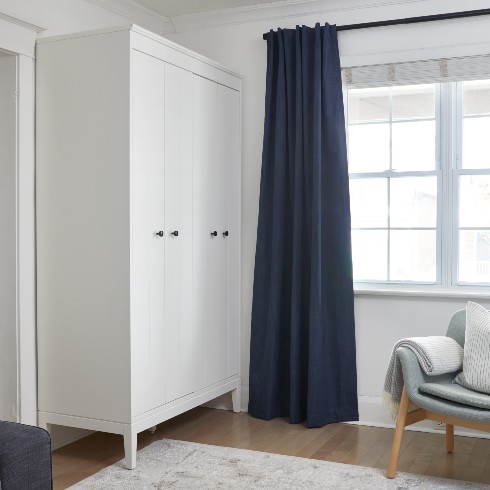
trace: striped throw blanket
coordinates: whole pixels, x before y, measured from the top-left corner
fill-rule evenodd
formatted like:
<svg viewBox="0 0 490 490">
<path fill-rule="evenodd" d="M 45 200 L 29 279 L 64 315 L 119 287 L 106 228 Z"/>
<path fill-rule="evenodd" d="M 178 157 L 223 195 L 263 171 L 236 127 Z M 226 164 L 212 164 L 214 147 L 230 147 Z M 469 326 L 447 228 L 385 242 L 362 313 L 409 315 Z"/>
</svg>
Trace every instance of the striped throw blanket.
<svg viewBox="0 0 490 490">
<path fill-rule="evenodd" d="M 387 409 L 393 420 L 395 420 L 397 416 L 404 383 L 401 362 L 397 354 L 397 349 L 401 347 L 405 347 L 411 350 L 417 358 L 423 370 L 427 375 L 434 376 L 457 371 L 462 368 L 463 356 L 463 349 L 454 339 L 444 336 L 429 336 L 427 337 L 415 337 L 403 339 L 397 342 L 393 348 L 385 380 L 383 398 L 383 403 Z M 411 409 L 417 408 L 412 405 Z"/>
</svg>

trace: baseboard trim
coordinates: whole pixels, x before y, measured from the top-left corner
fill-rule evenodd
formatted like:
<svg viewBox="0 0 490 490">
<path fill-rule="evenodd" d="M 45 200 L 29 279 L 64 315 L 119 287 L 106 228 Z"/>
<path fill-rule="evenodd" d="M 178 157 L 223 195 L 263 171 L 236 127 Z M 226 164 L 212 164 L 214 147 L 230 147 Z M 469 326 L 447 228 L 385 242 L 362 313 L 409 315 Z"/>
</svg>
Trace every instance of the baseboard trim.
<svg viewBox="0 0 490 490">
<path fill-rule="evenodd" d="M 359 422 L 349 422 L 350 424 L 385 428 L 394 428 L 395 424 L 388 415 L 386 410 L 382 404 L 382 397 L 358 396 L 359 414 Z M 426 420 L 407 427 L 406 430 L 440 434 L 445 432 L 445 425 L 435 422 Z M 482 432 L 455 426 L 455 435 L 486 439 L 490 439 L 490 433 Z"/>
<path fill-rule="evenodd" d="M 359 416 L 359 421 L 355 422 L 347 422 L 348 424 L 385 428 L 394 428 L 395 424 L 389 417 L 387 412 L 382 403 L 382 397 L 364 396 L 358 396 Z M 435 422 L 426 420 L 405 428 L 408 430 L 431 433 L 444 433 L 445 429 L 444 424 L 439 424 Z M 459 427 L 455 427 L 455 435 L 486 439 L 490 439 L 490 433 L 482 432 Z M 227 400 L 226 395 L 203 405 L 207 407 L 226 410 L 232 410 L 231 399 L 231 395 Z M 249 390 L 249 386 L 242 386 L 242 412 L 248 412 Z"/>
</svg>

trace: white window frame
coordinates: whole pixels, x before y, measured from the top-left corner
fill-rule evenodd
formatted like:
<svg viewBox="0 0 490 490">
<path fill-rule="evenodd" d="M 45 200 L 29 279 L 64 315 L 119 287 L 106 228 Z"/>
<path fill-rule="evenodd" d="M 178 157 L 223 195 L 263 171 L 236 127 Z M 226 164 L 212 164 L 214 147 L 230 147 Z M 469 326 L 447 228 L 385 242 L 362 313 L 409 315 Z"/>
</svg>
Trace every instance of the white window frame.
<svg viewBox="0 0 490 490">
<path fill-rule="evenodd" d="M 418 281 L 394 281 L 364 280 L 354 281 L 355 293 L 375 294 L 425 295 L 442 296 L 469 296 L 483 298 L 490 298 L 490 283 L 464 283 L 458 281 L 459 249 L 459 232 L 458 215 L 459 191 L 458 184 L 460 175 L 490 175 L 490 169 L 462 169 L 462 100 L 463 82 L 435 82 L 436 157 L 436 168 L 432 171 L 399 172 L 392 170 L 381 172 L 349 173 L 349 179 L 386 178 L 393 178 L 409 176 L 437 176 L 438 185 L 436 241 L 436 281 L 430 283 Z M 344 94 L 347 137 L 348 139 L 348 89 Z M 397 228 L 390 228 L 388 219 L 388 228 L 377 228 L 388 231 L 388 248 L 387 259 L 389 268 L 389 231 Z M 390 146 L 391 142 L 392 119 L 390 110 Z M 490 231 L 490 227 L 481 229 Z M 390 151 L 390 166 L 392 157 Z M 388 207 L 390 201 L 388 192 Z M 390 109 L 392 101 L 390 96 Z"/>
</svg>

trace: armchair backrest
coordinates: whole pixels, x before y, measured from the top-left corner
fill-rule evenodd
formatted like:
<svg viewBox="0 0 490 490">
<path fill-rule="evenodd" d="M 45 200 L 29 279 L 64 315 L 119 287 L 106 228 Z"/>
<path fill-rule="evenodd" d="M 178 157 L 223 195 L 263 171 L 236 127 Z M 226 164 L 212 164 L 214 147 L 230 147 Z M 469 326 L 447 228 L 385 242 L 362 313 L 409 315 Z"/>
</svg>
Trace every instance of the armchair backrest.
<svg viewBox="0 0 490 490">
<path fill-rule="evenodd" d="M 452 338 L 458 342 L 462 348 L 464 346 L 465 340 L 466 318 L 466 310 L 462 309 L 454 313 L 450 321 L 446 335 L 447 336 Z"/>
</svg>

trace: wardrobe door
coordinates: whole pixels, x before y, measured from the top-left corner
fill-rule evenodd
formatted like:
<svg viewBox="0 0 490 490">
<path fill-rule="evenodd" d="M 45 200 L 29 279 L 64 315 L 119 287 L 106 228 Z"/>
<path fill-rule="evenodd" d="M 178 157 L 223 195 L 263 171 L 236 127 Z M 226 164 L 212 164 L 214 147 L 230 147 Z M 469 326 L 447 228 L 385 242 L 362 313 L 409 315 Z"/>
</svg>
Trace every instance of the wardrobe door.
<svg viewBox="0 0 490 490">
<path fill-rule="evenodd" d="M 199 379 L 202 388 L 220 380 L 218 357 L 219 353 L 217 313 L 217 262 L 220 233 L 218 215 L 218 197 L 217 126 L 218 120 L 217 107 L 217 83 L 195 75 L 194 80 L 193 173 L 193 267 L 194 273 L 193 306 L 194 321 L 198 330 L 203 332 L 205 357 L 204 368 Z"/>
<path fill-rule="evenodd" d="M 237 374 L 239 369 L 239 263 L 240 185 L 240 146 L 239 142 L 240 130 L 240 97 L 239 92 L 219 84 L 218 89 L 218 151 L 219 173 L 218 185 L 220 230 L 219 237 L 218 266 L 218 322 L 219 374 L 221 379 Z"/>
<path fill-rule="evenodd" d="M 165 231 L 164 200 L 164 81 L 165 66 L 163 62 L 155 58 L 134 50 L 132 56 L 132 145 L 131 188 L 132 204 L 131 285 L 131 329 L 133 380 L 133 415 L 138 415 L 165 403 L 165 356 L 164 301 L 165 237 L 158 234 Z M 116 247 L 118 237 L 113 238 Z"/>
<path fill-rule="evenodd" d="M 193 116 L 193 73 L 166 63 L 165 74 L 165 223 L 166 227 L 165 274 L 165 354 L 167 378 L 166 389 L 166 401 L 168 402 L 195 391 L 199 388 L 199 377 L 203 370 L 203 333 L 192 319 L 192 224 L 193 202 L 192 192 Z"/>
</svg>

